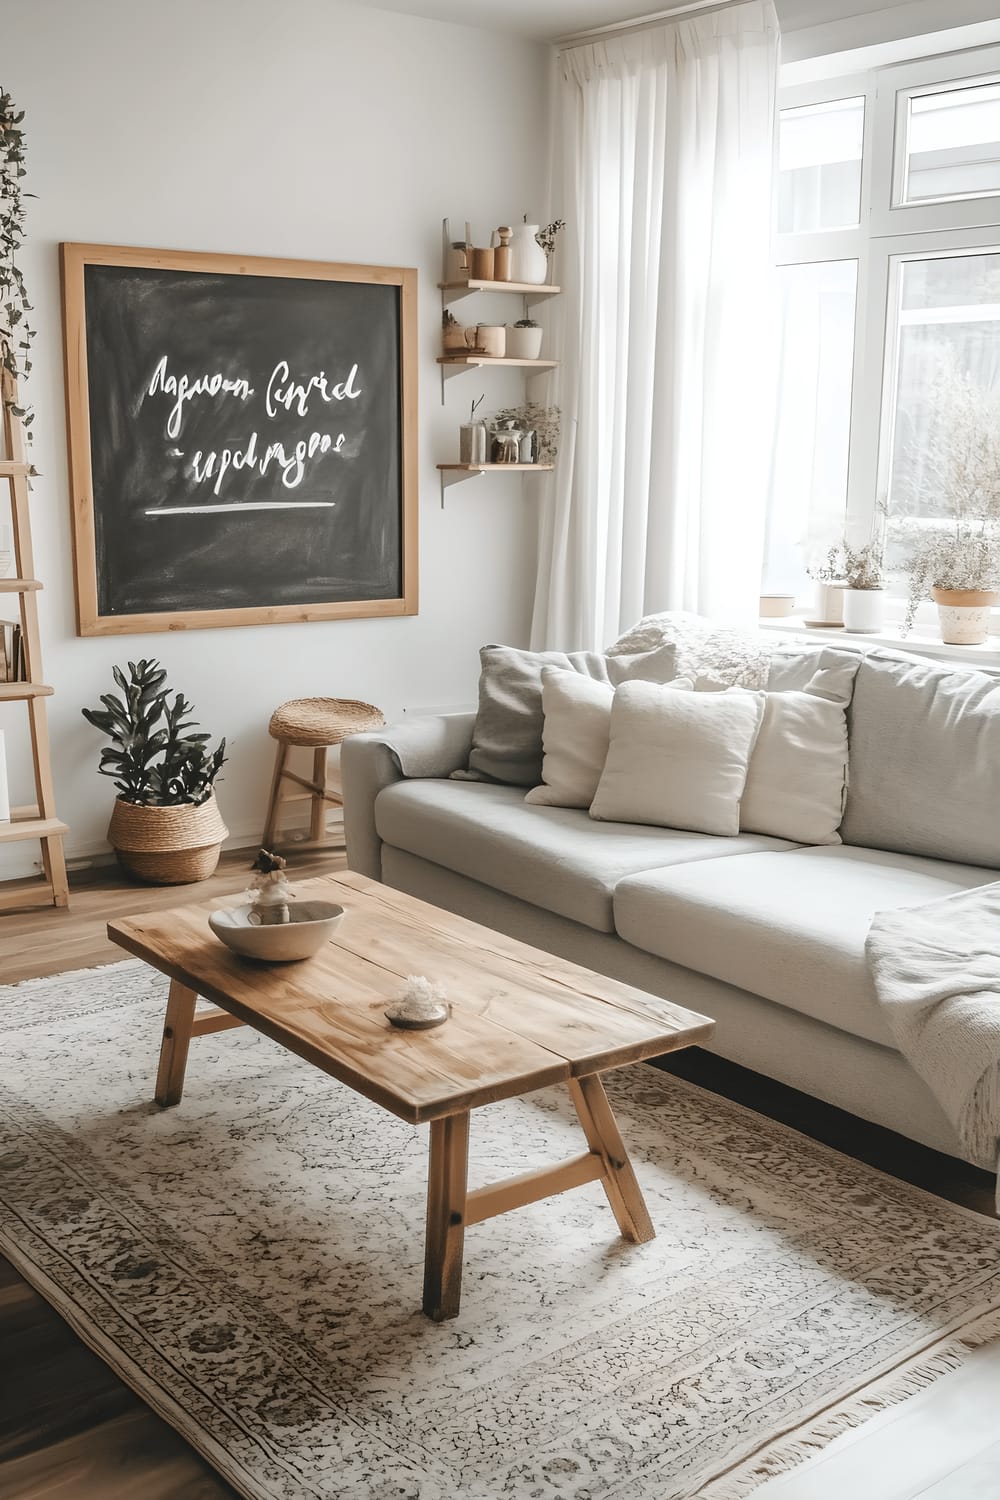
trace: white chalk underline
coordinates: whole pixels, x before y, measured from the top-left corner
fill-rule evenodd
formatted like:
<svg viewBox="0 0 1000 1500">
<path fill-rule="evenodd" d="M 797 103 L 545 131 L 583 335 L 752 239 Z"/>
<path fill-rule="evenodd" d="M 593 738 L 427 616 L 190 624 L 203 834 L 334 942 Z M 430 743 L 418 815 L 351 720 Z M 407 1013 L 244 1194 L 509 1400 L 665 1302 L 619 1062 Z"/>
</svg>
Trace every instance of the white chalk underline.
<svg viewBox="0 0 1000 1500">
<path fill-rule="evenodd" d="M 333 508 L 337 502 L 312 500 L 306 501 L 253 502 L 233 502 L 217 504 L 201 504 L 195 505 L 151 508 L 144 510 L 147 516 L 179 514 L 220 513 L 239 510 L 284 510 L 296 508 Z"/>
</svg>

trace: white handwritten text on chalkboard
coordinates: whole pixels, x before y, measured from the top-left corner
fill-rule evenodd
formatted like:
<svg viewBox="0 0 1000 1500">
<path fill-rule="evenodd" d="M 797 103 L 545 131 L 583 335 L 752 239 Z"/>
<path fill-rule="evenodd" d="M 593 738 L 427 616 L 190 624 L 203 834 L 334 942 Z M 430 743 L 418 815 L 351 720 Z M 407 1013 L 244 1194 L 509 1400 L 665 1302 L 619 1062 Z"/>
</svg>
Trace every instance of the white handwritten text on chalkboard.
<svg viewBox="0 0 1000 1500">
<path fill-rule="evenodd" d="M 294 490 L 301 484 L 308 471 L 307 464 L 329 453 L 344 454 L 347 434 L 315 431 L 288 447 L 279 438 L 262 445 L 256 429 L 242 446 L 228 446 L 207 451 L 199 448 L 190 457 L 186 468 L 196 486 L 211 482 L 212 493 L 219 497 L 226 477 L 247 470 L 266 476 L 272 466 L 280 471 L 283 488 Z M 141 399 L 163 396 L 173 399 L 165 423 L 166 436 L 175 440 L 181 436 L 187 404 L 204 397 L 230 397 L 244 405 L 257 394 L 247 377 L 230 377 L 221 373 L 175 374 L 169 369 L 169 356 L 163 355 L 158 361 Z M 294 379 L 288 362 L 280 359 L 273 367 L 265 388 L 264 409 L 268 420 L 280 419 L 283 412 L 309 416 L 310 399 L 315 396 L 325 403 L 356 400 L 363 392 L 358 383 L 358 364 L 354 363 L 345 379 L 331 382 L 324 370 L 301 379 Z M 202 506 L 151 509 L 147 514 L 190 513 Z M 182 448 L 174 447 L 169 452 L 178 459 L 188 457 Z M 297 502 L 332 506 L 333 500 Z M 228 502 L 234 508 L 240 508 L 241 501 Z"/>
</svg>

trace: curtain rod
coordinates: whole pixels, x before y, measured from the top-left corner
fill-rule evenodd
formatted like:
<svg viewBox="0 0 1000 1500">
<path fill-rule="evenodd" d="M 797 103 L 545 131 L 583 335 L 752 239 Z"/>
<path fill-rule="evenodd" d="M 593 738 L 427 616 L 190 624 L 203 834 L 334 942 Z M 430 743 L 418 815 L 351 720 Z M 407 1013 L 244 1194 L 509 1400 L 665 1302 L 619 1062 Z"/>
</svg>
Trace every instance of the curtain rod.
<svg viewBox="0 0 1000 1500">
<path fill-rule="evenodd" d="M 587 44 L 593 40 L 608 36 L 650 28 L 665 21 L 676 19 L 685 15 L 706 10 L 724 10 L 746 2 L 746 0 L 687 0 L 687 2 L 655 13 L 649 13 L 630 19 L 617 22 L 556 38 L 553 45 L 563 51 Z"/>
</svg>

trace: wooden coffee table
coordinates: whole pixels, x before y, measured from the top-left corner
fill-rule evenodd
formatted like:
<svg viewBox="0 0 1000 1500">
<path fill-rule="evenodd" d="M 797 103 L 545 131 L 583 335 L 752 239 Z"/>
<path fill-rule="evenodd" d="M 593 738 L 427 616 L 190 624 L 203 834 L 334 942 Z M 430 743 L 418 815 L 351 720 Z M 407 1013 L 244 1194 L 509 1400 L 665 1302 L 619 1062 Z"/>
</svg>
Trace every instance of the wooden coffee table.
<svg viewBox="0 0 1000 1500">
<path fill-rule="evenodd" d="M 162 1107 L 180 1103 L 190 1038 L 245 1023 L 411 1124 L 431 1123 L 423 1309 L 435 1321 L 453 1317 L 459 1311 L 465 1228 L 488 1218 L 594 1180 L 601 1181 L 622 1235 L 635 1243 L 652 1239 L 655 1233 L 599 1074 L 701 1042 L 712 1033 L 714 1021 L 458 917 L 359 875 L 347 874 L 299 883 L 301 896 L 339 901 L 347 911 L 333 938 L 316 957 L 300 963 L 270 966 L 238 958 L 213 937 L 207 920 L 210 910 L 237 903 L 231 898 L 109 922 L 109 937 L 171 978 L 155 1094 Z M 568 1085 L 588 1149 L 564 1163 L 469 1191 L 467 1165 L 470 1113 L 474 1108 L 558 1083 Z M 403 1031 L 391 1026 L 382 1013 L 409 974 L 424 974 L 445 986 L 454 1011 L 448 1023 L 429 1031 Z M 196 1010 L 199 996 L 218 1008 Z"/>
</svg>

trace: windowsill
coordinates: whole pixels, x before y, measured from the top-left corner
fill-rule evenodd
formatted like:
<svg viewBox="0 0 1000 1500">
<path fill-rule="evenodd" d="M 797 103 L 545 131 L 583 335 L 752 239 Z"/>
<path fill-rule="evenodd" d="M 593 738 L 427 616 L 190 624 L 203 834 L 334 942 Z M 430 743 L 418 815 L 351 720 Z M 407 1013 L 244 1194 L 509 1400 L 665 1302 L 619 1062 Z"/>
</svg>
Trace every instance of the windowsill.
<svg viewBox="0 0 1000 1500">
<path fill-rule="evenodd" d="M 761 630 L 834 647 L 842 641 L 858 647 L 886 647 L 975 669 L 979 667 L 1000 667 L 1000 636 L 992 636 L 982 645 L 959 646 L 944 644 L 936 634 L 917 623 L 910 635 L 903 639 L 898 625 L 886 624 L 879 633 L 852 632 L 840 627 L 819 628 L 807 626 L 800 617 L 763 618 L 758 623 Z"/>
</svg>

